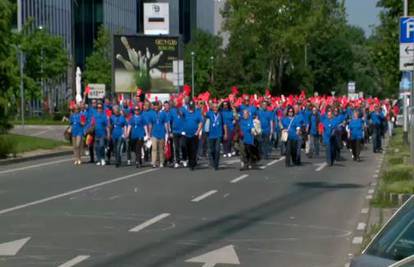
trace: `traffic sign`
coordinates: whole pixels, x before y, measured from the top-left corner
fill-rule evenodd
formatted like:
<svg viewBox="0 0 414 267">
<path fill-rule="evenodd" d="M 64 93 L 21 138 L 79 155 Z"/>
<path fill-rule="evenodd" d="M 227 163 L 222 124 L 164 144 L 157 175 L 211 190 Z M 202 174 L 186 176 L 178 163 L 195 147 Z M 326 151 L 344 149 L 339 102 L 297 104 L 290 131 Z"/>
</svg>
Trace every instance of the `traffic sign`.
<svg viewBox="0 0 414 267">
<path fill-rule="evenodd" d="M 356 83 L 354 81 L 350 81 L 349 83 L 348 81 L 348 94 L 350 94 L 355 93 L 356 89 Z"/>
<path fill-rule="evenodd" d="M 414 43 L 414 17 L 403 17 L 401 18 L 400 19 L 400 43 Z"/>
<path fill-rule="evenodd" d="M 401 43 L 400 46 L 400 70 L 403 71 L 413 71 L 414 69 L 414 43 Z"/>
</svg>

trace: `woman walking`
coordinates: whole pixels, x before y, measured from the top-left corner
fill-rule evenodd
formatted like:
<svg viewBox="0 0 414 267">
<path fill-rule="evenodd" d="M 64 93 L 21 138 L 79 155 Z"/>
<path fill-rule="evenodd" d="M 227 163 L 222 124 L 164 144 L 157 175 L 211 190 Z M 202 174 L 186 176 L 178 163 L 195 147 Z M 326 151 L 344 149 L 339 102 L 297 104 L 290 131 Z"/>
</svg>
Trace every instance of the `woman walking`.
<svg viewBox="0 0 414 267">
<path fill-rule="evenodd" d="M 348 127 L 349 131 L 349 138 L 351 141 L 351 143 L 352 157 L 354 161 L 360 161 L 360 155 L 361 147 L 364 137 L 364 121 L 360 118 L 359 113 L 356 109 L 353 113 L 353 115 L 352 119 L 349 123 Z"/>
<path fill-rule="evenodd" d="M 71 130 L 72 140 L 74 155 L 74 165 L 78 165 L 82 164 L 81 157 L 83 150 L 83 135 L 84 129 L 83 129 L 86 123 L 86 119 L 85 115 L 84 115 L 79 112 L 80 108 L 79 105 L 75 105 L 73 112 L 70 117 L 70 124 Z"/>
<path fill-rule="evenodd" d="M 135 163 L 137 168 L 140 168 L 142 165 L 142 150 L 144 142 L 144 137 L 149 136 L 146 122 L 142 114 L 139 106 L 135 106 L 134 110 L 134 114 L 130 120 L 129 123 L 127 134 L 131 139 L 131 150 L 135 152 Z"/>
</svg>

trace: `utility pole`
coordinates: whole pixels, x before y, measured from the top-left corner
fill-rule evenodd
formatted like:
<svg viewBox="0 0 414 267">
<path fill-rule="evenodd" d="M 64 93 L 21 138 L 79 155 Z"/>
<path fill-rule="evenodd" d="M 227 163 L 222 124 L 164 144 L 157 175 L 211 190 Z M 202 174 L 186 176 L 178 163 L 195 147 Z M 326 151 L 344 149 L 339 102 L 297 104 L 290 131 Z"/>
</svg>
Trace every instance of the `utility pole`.
<svg viewBox="0 0 414 267">
<path fill-rule="evenodd" d="M 191 60 L 192 74 L 192 99 L 194 99 L 195 85 L 194 67 L 195 59 L 194 61 L 195 57 L 195 52 L 193 51 L 191 52 L 191 56 L 192 62 Z"/>
<path fill-rule="evenodd" d="M 21 106 L 21 122 L 23 130 L 24 132 L 25 120 L 24 122 L 24 117 L 25 107 L 24 98 L 23 69 L 23 52 L 21 49 L 20 45 L 18 45 L 19 57 L 19 62 L 20 82 L 20 86 Z M 22 0 L 18 0 L 17 3 L 17 13 L 18 11 L 17 18 L 17 22 L 18 32 L 21 33 L 22 29 Z"/>
</svg>

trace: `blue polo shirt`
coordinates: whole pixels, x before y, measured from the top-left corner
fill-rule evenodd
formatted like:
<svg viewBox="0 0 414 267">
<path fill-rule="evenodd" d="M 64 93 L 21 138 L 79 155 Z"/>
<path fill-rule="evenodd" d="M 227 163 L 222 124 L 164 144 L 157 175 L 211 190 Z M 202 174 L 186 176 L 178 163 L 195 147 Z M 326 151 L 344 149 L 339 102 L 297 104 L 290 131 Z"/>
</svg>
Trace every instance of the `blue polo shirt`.
<svg viewBox="0 0 414 267">
<path fill-rule="evenodd" d="M 233 111 L 229 109 L 227 110 L 223 110 L 222 113 L 224 123 L 230 131 L 234 129 L 234 125 L 233 122 L 234 118 Z"/>
<path fill-rule="evenodd" d="M 327 117 L 324 117 L 322 121 L 324 128 L 323 136 L 323 140 L 324 144 L 329 145 L 331 141 L 331 138 L 333 134 L 333 132 L 338 125 L 338 122 L 339 120 L 335 118 L 328 119 Z"/>
<path fill-rule="evenodd" d="M 270 134 L 271 130 L 271 124 L 273 112 L 267 110 L 259 109 L 257 112 L 260 121 L 262 132 L 262 133 L 267 135 Z"/>
<path fill-rule="evenodd" d="M 358 118 L 359 119 L 353 119 L 349 122 L 349 126 L 351 136 L 351 140 L 359 140 L 363 139 L 364 131 L 364 122 L 362 119 Z"/>
<path fill-rule="evenodd" d="M 83 136 L 83 127 L 81 124 L 81 115 L 78 111 L 78 113 L 75 113 L 71 114 L 70 118 L 71 132 L 73 137 Z"/>
<path fill-rule="evenodd" d="M 223 118 L 221 113 L 219 112 L 215 113 L 212 111 L 208 111 L 206 114 L 206 119 L 209 119 L 210 121 L 209 130 L 209 134 L 208 138 L 211 139 L 215 139 L 222 138 L 223 134 Z"/>
<path fill-rule="evenodd" d="M 183 109 L 173 108 L 172 108 L 170 112 L 170 122 L 173 134 L 181 134 L 184 130 L 184 122 Z"/>
<path fill-rule="evenodd" d="M 317 114 L 312 114 L 310 117 L 310 134 L 313 136 L 319 136 L 318 129 L 318 122 L 321 122 L 321 117 L 319 113 Z"/>
<path fill-rule="evenodd" d="M 187 110 L 183 110 L 184 120 L 184 128 L 185 136 L 188 137 L 194 137 L 197 131 L 199 124 L 203 122 L 203 119 L 200 111 L 196 111 L 190 112 Z"/>
<path fill-rule="evenodd" d="M 155 112 L 155 110 L 152 116 L 150 116 L 150 120 L 147 121 L 147 122 L 152 124 L 152 136 L 158 139 L 164 139 L 166 133 L 165 124 L 168 123 L 168 119 L 166 113 L 163 111 L 161 111 Z"/>
<path fill-rule="evenodd" d="M 95 136 L 98 138 L 106 137 L 106 129 L 108 125 L 108 120 L 105 113 L 103 112 L 96 112 L 93 117 L 95 121 Z"/>
<path fill-rule="evenodd" d="M 288 130 L 288 139 L 291 140 L 298 140 L 298 136 L 296 131 L 297 128 L 302 126 L 302 117 L 297 115 L 297 116 L 292 117 L 294 118 L 286 117 L 282 118 L 281 123 L 284 129 Z"/>
<path fill-rule="evenodd" d="M 113 115 L 112 115 L 110 119 L 110 123 L 112 127 L 112 139 L 116 140 L 121 138 L 123 134 L 123 129 L 127 124 L 125 117 L 122 115 L 117 115 L 119 116 Z"/>
<path fill-rule="evenodd" d="M 240 111 L 239 109 L 240 113 L 239 111 L 241 117 L 243 116 L 243 112 L 244 110 L 248 110 L 250 115 L 251 118 L 252 116 L 252 118 L 256 115 L 257 111 L 257 108 L 256 107 L 251 105 L 247 106 L 243 104 L 243 105 L 240 106 Z"/>
<path fill-rule="evenodd" d="M 371 117 L 372 123 L 376 126 L 382 125 L 381 124 L 381 123 L 384 118 L 384 116 L 382 112 L 373 112 L 371 113 Z"/>
<path fill-rule="evenodd" d="M 143 139 L 145 135 L 145 130 L 144 128 L 146 124 L 146 122 L 142 114 L 142 113 L 138 115 L 134 114 L 131 118 L 129 122 L 129 124 L 131 128 L 131 139 Z"/>
<path fill-rule="evenodd" d="M 240 130 L 242 131 L 243 135 L 243 142 L 244 144 L 253 145 L 254 143 L 254 137 L 252 133 L 252 130 L 254 127 L 253 119 L 251 118 L 246 119 L 242 118 L 241 117 L 240 124 Z"/>
</svg>

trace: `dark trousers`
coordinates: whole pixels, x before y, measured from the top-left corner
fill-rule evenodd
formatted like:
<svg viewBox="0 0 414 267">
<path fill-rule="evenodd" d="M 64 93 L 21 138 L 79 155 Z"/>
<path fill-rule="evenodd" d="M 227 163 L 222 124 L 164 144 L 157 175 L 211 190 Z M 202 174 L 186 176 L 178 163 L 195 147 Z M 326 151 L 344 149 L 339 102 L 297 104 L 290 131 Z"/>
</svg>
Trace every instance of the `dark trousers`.
<svg viewBox="0 0 414 267">
<path fill-rule="evenodd" d="M 95 137 L 94 143 L 97 160 L 99 163 L 103 158 L 104 160 L 105 154 L 105 137 Z"/>
<path fill-rule="evenodd" d="M 374 153 L 380 150 L 382 145 L 381 144 L 381 125 L 373 125 L 373 151 Z"/>
<path fill-rule="evenodd" d="M 197 159 L 198 141 L 198 137 L 194 136 L 195 137 L 186 137 L 186 145 L 189 162 L 188 167 L 189 165 L 190 169 L 194 169 L 197 164 Z"/>
<path fill-rule="evenodd" d="M 130 142 L 130 150 L 135 152 L 135 163 L 141 165 L 142 163 L 142 148 L 145 140 L 137 138 L 139 139 L 131 139 Z"/>
<path fill-rule="evenodd" d="M 358 140 L 358 139 L 356 140 L 351 140 L 351 148 L 354 160 L 359 160 L 360 156 L 361 146 L 362 140 Z"/>
<path fill-rule="evenodd" d="M 247 166 L 252 165 L 255 161 L 255 150 L 257 150 L 254 145 L 248 144 L 244 144 L 244 162 Z"/>
<path fill-rule="evenodd" d="M 183 135 L 176 133 L 178 134 L 173 134 L 173 144 L 174 158 L 174 162 L 176 163 L 180 163 L 182 159 L 183 160 L 186 161 L 187 159 L 187 151 L 185 147 L 186 147 L 186 137 Z"/>
<path fill-rule="evenodd" d="M 209 152 L 209 156 L 210 164 L 214 169 L 218 169 L 219 165 L 220 153 L 220 145 L 221 139 L 219 138 L 216 138 L 212 139 L 208 139 Z"/>
<path fill-rule="evenodd" d="M 292 162 L 295 164 L 297 163 L 297 146 L 298 142 L 295 140 L 288 139 L 288 140 L 285 144 L 286 152 L 286 156 L 285 160 L 286 166 L 290 166 Z"/>
<path fill-rule="evenodd" d="M 260 148 L 260 155 L 263 157 L 261 158 L 269 159 L 271 152 L 272 147 L 271 144 L 270 133 L 262 133 L 260 138 L 258 139 Z"/>
<path fill-rule="evenodd" d="M 125 145 L 125 140 L 123 138 L 119 138 L 114 140 L 113 141 L 113 145 L 115 156 L 115 160 L 117 165 L 120 165 L 121 163 L 122 150 L 124 143 Z"/>
<path fill-rule="evenodd" d="M 227 140 L 223 140 L 223 148 L 224 154 L 228 154 L 232 152 L 232 145 L 233 131 L 229 129 L 228 132 Z"/>
<path fill-rule="evenodd" d="M 336 145 L 335 138 L 331 138 L 330 142 L 326 146 L 326 158 L 327 164 L 331 166 L 333 165 L 336 158 Z"/>
<path fill-rule="evenodd" d="M 90 162 L 94 162 L 95 157 L 94 156 L 94 149 L 95 151 L 94 143 L 93 143 L 89 145 L 88 145 L 90 160 Z"/>
</svg>

